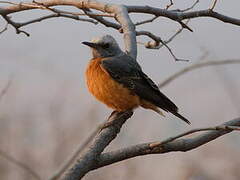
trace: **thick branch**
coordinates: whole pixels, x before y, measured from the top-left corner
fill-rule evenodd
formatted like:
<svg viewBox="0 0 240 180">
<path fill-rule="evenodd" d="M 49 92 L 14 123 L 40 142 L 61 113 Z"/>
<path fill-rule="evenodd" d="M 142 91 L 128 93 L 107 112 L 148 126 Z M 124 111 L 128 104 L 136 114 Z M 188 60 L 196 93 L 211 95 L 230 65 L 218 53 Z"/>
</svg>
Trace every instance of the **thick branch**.
<svg viewBox="0 0 240 180">
<path fill-rule="evenodd" d="M 224 22 L 240 26 L 240 19 L 238 19 L 223 15 L 214 11 L 210 9 L 197 11 L 186 12 L 182 12 L 175 10 L 171 10 L 173 11 L 158 8 L 147 6 L 127 6 L 129 14 L 130 13 L 140 13 L 153 14 L 153 15 L 166 17 L 175 21 L 177 21 L 179 22 L 185 19 L 188 19 L 202 17 L 209 17 L 217 19 Z"/>
<path fill-rule="evenodd" d="M 117 113 L 117 115 L 113 117 L 113 120 L 114 124 L 102 130 L 95 138 L 92 144 L 88 149 L 85 154 L 83 154 L 79 160 L 65 177 L 66 180 L 73 180 L 80 179 L 87 173 L 88 173 L 97 162 L 98 160 L 98 156 L 100 155 L 113 139 L 115 139 L 125 121 L 131 117 L 133 113 L 132 111 L 128 111 L 121 113 Z"/>
<path fill-rule="evenodd" d="M 204 133 L 193 138 L 179 139 L 165 143 L 157 142 L 153 142 L 141 144 L 136 145 L 121 149 L 101 154 L 99 158 L 98 159 L 98 163 L 92 168 L 95 169 L 111 164 L 128 159 L 139 156 L 151 154 L 159 154 L 177 151 L 181 151 L 184 152 L 189 151 L 205 144 L 216 139 L 217 138 L 231 132 L 233 130 L 228 130 L 226 127 L 226 130 L 212 130 L 209 132 Z M 239 118 L 232 120 L 221 125 L 219 126 L 240 126 L 240 118 Z M 152 146 L 155 144 L 159 144 L 160 145 Z M 182 134 L 186 134 L 188 133 L 184 133 Z M 195 130 L 190 130 L 193 131 Z"/>
<path fill-rule="evenodd" d="M 40 17 L 26 22 L 18 23 L 18 26 L 19 28 L 33 23 L 40 22 L 47 19 L 59 17 L 63 17 L 72 19 L 81 21 L 86 22 L 92 23 L 95 24 L 99 23 L 91 19 L 81 18 L 80 17 L 76 15 L 63 14 L 57 13 L 59 14 L 52 14 Z"/>
</svg>

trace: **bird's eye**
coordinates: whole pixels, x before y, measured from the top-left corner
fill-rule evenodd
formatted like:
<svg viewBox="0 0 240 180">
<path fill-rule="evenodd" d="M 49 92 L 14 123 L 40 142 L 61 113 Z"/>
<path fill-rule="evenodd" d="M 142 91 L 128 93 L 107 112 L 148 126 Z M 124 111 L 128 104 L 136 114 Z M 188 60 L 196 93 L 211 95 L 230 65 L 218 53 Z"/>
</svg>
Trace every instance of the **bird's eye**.
<svg viewBox="0 0 240 180">
<path fill-rule="evenodd" d="M 110 44 L 108 43 L 106 43 L 101 46 L 104 48 L 109 48 Z"/>
</svg>

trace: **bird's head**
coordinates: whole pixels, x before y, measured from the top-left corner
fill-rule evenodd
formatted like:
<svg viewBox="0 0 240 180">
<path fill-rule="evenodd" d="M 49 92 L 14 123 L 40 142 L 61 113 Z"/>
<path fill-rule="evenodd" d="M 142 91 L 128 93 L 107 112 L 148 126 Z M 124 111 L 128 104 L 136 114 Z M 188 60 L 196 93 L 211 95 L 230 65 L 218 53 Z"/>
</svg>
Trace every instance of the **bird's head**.
<svg viewBox="0 0 240 180">
<path fill-rule="evenodd" d="M 101 57 L 109 57 L 116 56 L 122 53 L 123 53 L 116 41 L 112 36 L 108 35 L 104 35 L 104 36 L 97 38 L 94 39 L 90 42 L 82 42 L 83 44 L 88 46 L 92 48 L 93 56 L 94 58 Z"/>
</svg>

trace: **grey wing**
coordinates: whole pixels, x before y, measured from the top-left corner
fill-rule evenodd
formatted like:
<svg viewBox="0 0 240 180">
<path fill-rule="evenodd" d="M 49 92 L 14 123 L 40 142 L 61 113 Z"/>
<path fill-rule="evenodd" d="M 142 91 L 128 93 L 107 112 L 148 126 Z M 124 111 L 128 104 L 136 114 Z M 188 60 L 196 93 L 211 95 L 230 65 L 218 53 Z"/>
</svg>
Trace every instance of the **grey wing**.
<svg viewBox="0 0 240 180">
<path fill-rule="evenodd" d="M 101 61 L 101 67 L 105 69 L 110 75 L 113 79 L 122 84 L 126 87 L 132 90 L 134 90 L 134 81 L 137 79 L 141 78 L 140 75 L 141 68 L 139 64 L 133 59 L 129 56 L 127 55 L 123 55 L 121 56 L 112 57 L 110 58 L 106 58 L 106 59 Z"/>
<path fill-rule="evenodd" d="M 113 79 L 122 84 L 126 87 L 130 89 L 141 98 L 150 102 L 157 106 L 166 111 L 175 112 L 177 112 L 177 106 L 169 99 L 162 93 L 160 91 L 156 84 L 144 73 L 139 65 L 134 59 L 127 55 L 122 55 L 124 56 L 120 56 L 106 59 L 102 61 L 101 65 L 110 75 Z"/>
</svg>

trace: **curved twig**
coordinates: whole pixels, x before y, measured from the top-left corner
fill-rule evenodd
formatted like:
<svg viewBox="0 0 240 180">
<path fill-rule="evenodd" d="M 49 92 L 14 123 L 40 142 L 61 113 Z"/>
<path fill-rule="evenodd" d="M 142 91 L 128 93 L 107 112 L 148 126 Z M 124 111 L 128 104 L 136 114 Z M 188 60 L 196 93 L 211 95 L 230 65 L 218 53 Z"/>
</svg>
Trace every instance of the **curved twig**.
<svg viewBox="0 0 240 180">
<path fill-rule="evenodd" d="M 180 76 L 195 69 L 201 68 L 203 67 L 219 65 L 232 64 L 239 64 L 240 62 L 240 60 L 224 60 L 220 61 L 210 61 L 198 63 L 191 65 L 177 72 L 166 79 L 158 85 L 159 88 L 163 88 L 161 87 L 165 86 Z"/>
</svg>

